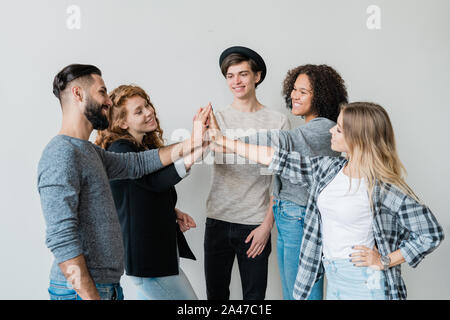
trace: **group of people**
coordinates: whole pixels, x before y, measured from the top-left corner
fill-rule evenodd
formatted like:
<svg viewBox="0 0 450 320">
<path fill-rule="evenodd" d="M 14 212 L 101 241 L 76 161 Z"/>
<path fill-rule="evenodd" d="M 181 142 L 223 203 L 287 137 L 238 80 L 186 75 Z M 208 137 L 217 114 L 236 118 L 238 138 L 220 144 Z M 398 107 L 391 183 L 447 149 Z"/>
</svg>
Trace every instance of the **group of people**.
<svg viewBox="0 0 450 320">
<path fill-rule="evenodd" d="M 61 131 L 45 147 L 38 168 L 38 189 L 46 225 L 46 244 L 55 257 L 50 274 L 49 294 L 51 299 L 124 299 L 120 279 L 125 270 L 135 285 L 139 299 L 198 299 L 189 280 L 180 267 L 179 257 L 196 259 L 182 233 L 197 226 L 194 219 L 177 207 L 176 184 L 189 175 L 191 166 L 211 152 L 214 158 L 211 189 L 206 202 L 206 220 L 204 242 L 204 268 L 207 298 L 211 300 L 228 300 L 233 262 L 237 258 L 244 300 L 265 299 L 273 224 L 278 228 L 277 256 L 284 299 L 406 299 L 406 288 L 401 276 L 400 265 L 405 262 L 414 267 L 444 240 L 443 230 L 428 207 L 421 202 L 405 181 L 405 170 L 398 157 L 392 125 L 384 108 L 374 103 L 360 102 L 349 103 L 345 83 L 337 71 L 326 65 L 301 65 L 289 71 L 283 83 L 283 96 L 292 114 L 304 118 L 305 124 L 292 129 L 286 116 L 260 103 L 256 96 L 256 88 L 264 80 L 267 71 L 263 57 L 247 47 L 235 46 L 224 50 L 219 59 L 220 69 L 233 96 L 232 104 L 214 112 L 210 104 L 198 110 L 194 118 L 191 136 L 182 142 L 166 146 L 156 109 L 147 93 L 137 85 L 122 85 L 108 93 L 100 69 L 91 65 L 71 64 L 54 76 L 53 91 L 61 105 L 63 115 Z M 98 130 L 95 145 L 88 140 L 93 130 Z M 324 275 L 327 280 L 327 290 L 324 296 Z"/>
</svg>

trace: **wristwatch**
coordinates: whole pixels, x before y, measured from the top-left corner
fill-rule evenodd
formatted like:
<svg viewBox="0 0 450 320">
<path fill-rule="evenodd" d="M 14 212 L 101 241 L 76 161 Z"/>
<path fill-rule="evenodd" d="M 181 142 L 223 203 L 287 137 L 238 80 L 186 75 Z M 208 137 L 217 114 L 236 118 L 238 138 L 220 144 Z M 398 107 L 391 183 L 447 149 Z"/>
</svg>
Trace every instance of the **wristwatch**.
<svg viewBox="0 0 450 320">
<path fill-rule="evenodd" d="M 387 256 L 381 256 L 380 259 L 381 263 L 383 266 L 383 270 L 384 270 L 388 269 L 391 262 L 391 258 L 390 257 L 386 255 Z"/>
</svg>

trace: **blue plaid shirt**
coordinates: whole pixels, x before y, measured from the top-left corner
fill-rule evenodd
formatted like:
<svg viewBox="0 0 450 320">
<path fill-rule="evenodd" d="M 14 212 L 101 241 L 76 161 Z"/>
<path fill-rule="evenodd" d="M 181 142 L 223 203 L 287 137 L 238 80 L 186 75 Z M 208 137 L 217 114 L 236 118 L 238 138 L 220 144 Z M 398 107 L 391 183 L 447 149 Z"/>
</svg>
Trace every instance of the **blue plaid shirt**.
<svg viewBox="0 0 450 320">
<path fill-rule="evenodd" d="M 372 196 L 374 215 L 373 231 L 379 254 L 386 255 L 399 249 L 409 266 L 416 267 L 423 258 L 434 250 L 444 238 L 443 230 L 430 210 L 407 195 L 394 185 L 377 183 L 374 188 Z M 304 221 L 304 233 L 301 247 L 298 271 L 293 294 L 295 299 L 307 299 L 315 282 L 323 276 L 322 253 L 321 218 L 317 205 L 317 198 L 324 188 L 328 185 L 347 162 L 344 157 L 302 157 L 299 153 L 276 150 L 269 168 L 274 174 L 278 174 L 294 183 L 307 187 L 310 193 Z M 407 293 L 405 285 L 401 275 L 401 266 L 398 265 L 383 271 L 385 275 L 385 295 L 387 299 L 406 299 Z"/>
</svg>

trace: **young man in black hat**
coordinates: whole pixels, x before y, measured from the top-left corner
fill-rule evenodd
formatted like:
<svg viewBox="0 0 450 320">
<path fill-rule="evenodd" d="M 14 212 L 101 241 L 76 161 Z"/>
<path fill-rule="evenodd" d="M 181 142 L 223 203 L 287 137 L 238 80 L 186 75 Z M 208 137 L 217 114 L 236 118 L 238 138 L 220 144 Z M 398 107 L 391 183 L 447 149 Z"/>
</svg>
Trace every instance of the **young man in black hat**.
<svg viewBox="0 0 450 320">
<path fill-rule="evenodd" d="M 260 174 L 262 167 L 234 155 L 216 153 L 213 169 L 213 182 L 207 202 L 207 217 L 204 242 L 205 258 L 205 273 L 208 300 L 229 299 L 229 287 L 234 260 L 237 256 L 241 280 L 244 300 L 264 299 L 267 285 L 268 260 L 271 250 L 270 235 L 274 222 L 269 190 L 272 180 L 272 176 Z M 266 65 L 259 54 L 248 48 L 235 46 L 227 49 L 221 54 L 219 61 L 221 70 L 234 97 L 232 104 L 216 112 L 217 121 L 225 135 L 234 139 L 255 134 L 260 130 L 281 129 L 289 129 L 289 123 L 286 116 L 262 105 L 256 97 L 256 87 L 264 80 L 266 73 Z"/>
</svg>

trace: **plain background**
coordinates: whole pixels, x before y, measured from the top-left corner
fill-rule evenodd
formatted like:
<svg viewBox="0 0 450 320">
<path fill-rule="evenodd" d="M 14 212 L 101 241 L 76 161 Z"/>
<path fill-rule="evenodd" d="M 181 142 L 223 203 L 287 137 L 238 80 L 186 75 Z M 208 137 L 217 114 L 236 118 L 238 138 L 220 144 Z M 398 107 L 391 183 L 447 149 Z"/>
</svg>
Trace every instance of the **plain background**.
<svg viewBox="0 0 450 320">
<path fill-rule="evenodd" d="M 168 143 L 192 127 L 192 118 L 196 110 L 211 101 L 217 109 L 231 102 L 232 97 L 219 70 L 218 57 L 225 48 L 234 45 L 248 46 L 259 52 L 264 58 L 268 67 L 267 77 L 257 91 L 258 99 L 269 107 L 287 114 L 281 94 L 281 83 L 289 69 L 305 63 L 328 64 L 337 69 L 346 81 L 351 101 L 365 100 L 379 103 L 388 110 L 396 133 L 399 154 L 408 171 L 407 181 L 434 213 L 444 228 L 446 235 L 450 235 L 449 198 L 449 140 L 448 121 L 450 114 L 448 101 L 450 66 L 449 20 L 450 2 L 446 0 L 420 1 L 355 0 L 287 1 L 236 0 L 144 1 L 105 0 L 87 1 L 48 0 L 44 1 L 2 0 L 0 4 L 0 94 L 1 100 L 0 221 L 0 299 L 47 299 L 48 275 L 53 258 L 45 243 L 45 227 L 36 186 L 37 166 L 43 148 L 60 129 L 61 113 L 57 100 L 52 94 L 53 75 L 70 63 L 87 63 L 97 65 L 102 71 L 109 91 L 121 84 L 135 83 L 147 90 L 156 108 Z M 194 167 L 190 176 L 177 186 L 179 198 L 178 207 L 194 217 L 199 227 L 185 234 L 199 261 L 182 261 L 182 265 L 200 299 L 206 298 L 203 270 L 203 242 L 205 215 L 205 202 L 210 188 L 211 168 L 205 164 Z M 415 269 L 404 264 L 403 271 L 410 299 L 450 299 L 450 243 L 447 239 Z M 274 227 L 267 294 L 267 299 L 281 299 L 281 288 L 277 266 L 275 245 L 276 231 Z M 68 5 L 78 5 L 81 10 L 81 29 L 71 30 L 66 26 Z M 366 11 L 371 4 L 381 8 L 381 30 L 371 30 L 365 25 L 370 15 Z M 231 287 L 231 299 L 241 299 L 240 281 L 235 267 Z M 122 282 L 127 298 L 134 298 L 134 287 L 124 276 Z M 290 116 L 292 126 L 301 124 L 300 120 Z"/>
</svg>

